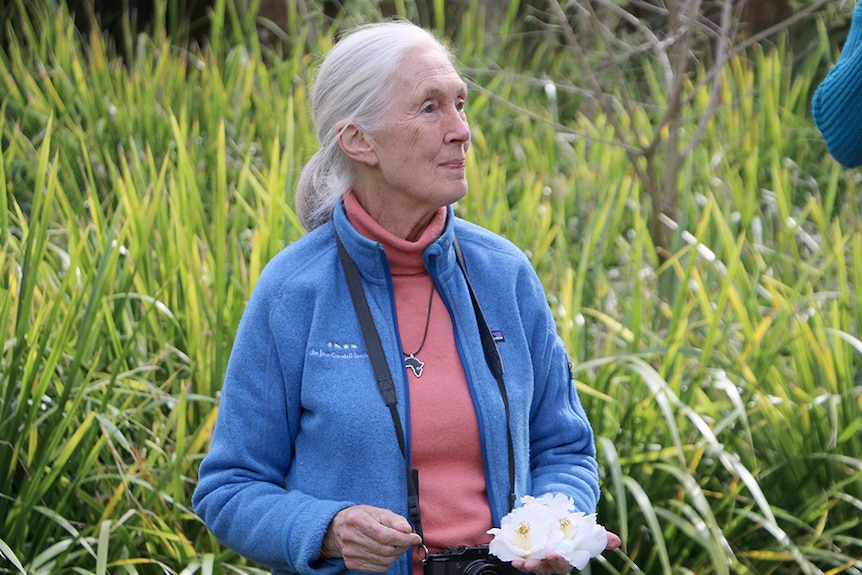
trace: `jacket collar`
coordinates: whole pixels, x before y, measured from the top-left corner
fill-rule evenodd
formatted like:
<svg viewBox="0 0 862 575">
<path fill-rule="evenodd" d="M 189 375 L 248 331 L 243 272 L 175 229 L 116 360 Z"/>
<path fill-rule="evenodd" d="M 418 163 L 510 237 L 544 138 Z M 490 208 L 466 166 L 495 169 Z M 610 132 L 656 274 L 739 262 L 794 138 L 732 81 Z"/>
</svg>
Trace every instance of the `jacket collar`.
<svg viewBox="0 0 862 575">
<path fill-rule="evenodd" d="M 332 223 L 350 256 L 356 263 L 364 280 L 374 283 L 387 283 L 390 275 L 389 265 L 382 245 L 361 235 L 352 225 L 348 219 L 342 202 L 338 202 L 334 210 Z M 434 276 L 450 273 L 457 265 L 452 247 L 454 236 L 454 211 L 451 205 L 447 207 L 446 222 L 441 236 L 426 248 L 423 255 L 426 268 Z"/>
</svg>

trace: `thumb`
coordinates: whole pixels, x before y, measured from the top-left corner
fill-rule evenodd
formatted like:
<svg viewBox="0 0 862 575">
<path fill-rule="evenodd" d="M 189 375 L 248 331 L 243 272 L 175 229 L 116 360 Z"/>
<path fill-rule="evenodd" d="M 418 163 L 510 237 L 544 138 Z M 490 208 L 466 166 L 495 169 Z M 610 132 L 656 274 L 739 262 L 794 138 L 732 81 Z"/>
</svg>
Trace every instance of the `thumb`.
<svg viewBox="0 0 862 575">
<path fill-rule="evenodd" d="M 385 513 L 378 516 L 378 521 L 383 525 L 398 531 L 405 533 L 412 533 L 413 529 L 408 520 L 402 516 L 394 513 Z"/>
</svg>

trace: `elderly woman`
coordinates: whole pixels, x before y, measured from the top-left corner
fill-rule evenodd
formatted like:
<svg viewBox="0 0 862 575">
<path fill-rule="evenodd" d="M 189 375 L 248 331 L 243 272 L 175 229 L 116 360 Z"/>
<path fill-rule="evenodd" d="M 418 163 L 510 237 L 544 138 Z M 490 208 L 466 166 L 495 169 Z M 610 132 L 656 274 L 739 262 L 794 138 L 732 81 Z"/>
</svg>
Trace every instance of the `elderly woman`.
<svg viewBox="0 0 862 575">
<path fill-rule="evenodd" d="M 846 167 L 855 167 L 862 166 L 862 90 L 862 2 L 858 2 L 853 14 L 850 31 L 835 66 L 830 70 L 815 92 L 812 102 L 812 111 L 816 124 L 822 135 L 830 153 L 838 162 Z"/>
<path fill-rule="evenodd" d="M 296 211 L 309 233 L 276 256 L 262 272 L 240 324 L 228 367 L 210 451 L 202 463 L 192 504 L 214 535 L 226 545 L 277 573 L 328 574 L 349 570 L 407 575 L 422 573 L 422 559 L 453 546 L 479 547 L 490 542 L 489 532 L 523 495 L 565 494 L 581 512 L 593 513 L 599 496 L 593 432 L 576 393 L 564 345 L 558 336 L 541 284 L 524 254 L 508 241 L 455 216 L 451 205 L 467 194 L 465 162 L 471 136 L 465 113 L 467 87 L 453 67 L 448 50 L 423 29 L 403 21 L 364 26 L 340 40 L 322 63 L 314 89 L 313 110 L 321 147 L 302 172 L 296 196 Z M 541 574 L 568 573 L 572 565 L 555 553 L 542 560 L 512 561 L 512 567 Z M 619 546 L 619 538 L 608 533 L 609 547 Z"/>
</svg>

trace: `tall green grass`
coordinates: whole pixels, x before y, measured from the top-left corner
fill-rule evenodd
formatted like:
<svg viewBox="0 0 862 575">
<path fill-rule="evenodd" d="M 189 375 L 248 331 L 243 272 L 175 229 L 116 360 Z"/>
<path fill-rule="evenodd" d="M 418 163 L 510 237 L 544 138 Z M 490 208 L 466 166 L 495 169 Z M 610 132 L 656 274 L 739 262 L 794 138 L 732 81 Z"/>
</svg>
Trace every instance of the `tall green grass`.
<svg viewBox="0 0 862 575">
<path fill-rule="evenodd" d="M 530 255 L 542 279 L 575 365 L 577 383 L 597 433 L 603 484 L 600 521 L 623 536 L 624 548 L 593 562 L 592 573 L 862 573 L 862 446 L 860 442 L 862 234 L 856 172 L 841 170 L 828 156 L 806 112 L 814 76 L 829 56 L 821 50 L 791 69 L 792 54 L 778 50 L 737 57 L 724 72 L 720 107 L 688 166 L 680 192 L 679 221 L 665 223 L 674 232 L 675 252 L 660 264 L 648 233 L 646 200 L 606 119 L 599 114 L 570 114 L 546 83 L 574 72 L 553 42 L 518 35 L 514 8 L 491 30 L 471 10 L 453 24 L 440 9 L 436 23 L 452 37 L 471 79 L 470 117 L 474 133 L 468 168 L 470 193 L 457 212 L 512 239 Z M 293 37 L 282 53 L 269 52 L 255 40 L 253 18 L 219 2 L 213 18 L 232 25 L 205 50 L 179 45 L 162 30 L 135 40 L 124 64 L 102 36 L 77 39 L 69 14 L 45 8 L 19 27 L 0 63 L 0 325 L 4 326 L 0 386 L 0 573 L 260 573 L 213 539 L 188 507 L 199 461 L 206 450 L 225 364 L 246 298 L 266 261 L 302 233 L 290 203 L 298 168 L 317 146 L 306 103 L 315 60 L 331 43 L 328 31 Z M 692 122 L 707 103 L 707 93 L 692 101 Z M 661 109 L 663 94 L 657 89 L 642 95 Z M 524 62 L 507 72 L 491 67 L 496 61 Z M 412 3 L 402 2 L 403 15 L 421 17 Z"/>
</svg>

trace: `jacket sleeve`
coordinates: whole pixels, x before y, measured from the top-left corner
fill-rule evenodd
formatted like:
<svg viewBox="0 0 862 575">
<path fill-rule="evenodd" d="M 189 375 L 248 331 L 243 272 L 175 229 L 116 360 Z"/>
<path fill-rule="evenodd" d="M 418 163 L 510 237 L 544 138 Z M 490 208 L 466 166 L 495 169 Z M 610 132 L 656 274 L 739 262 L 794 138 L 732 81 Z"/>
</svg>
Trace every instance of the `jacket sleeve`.
<svg viewBox="0 0 862 575">
<path fill-rule="evenodd" d="M 538 497 L 546 493 L 564 493 L 572 498 L 578 511 L 591 513 L 595 511 L 599 497 L 598 471 L 593 430 L 578 395 L 571 373 L 568 354 L 563 341 L 557 333 L 555 323 L 543 288 L 535 274 L 531 273 L 529 282 L 532 298 L 538 309 L 532 335 L 533 347 L 534 394 L 530 412 L 530 446 L 531 494 Z"/>
<path fill-rule="evenodd" d="M 859 104 L 862 99 L 862 1 L 856 7 L 852 20 L 850 31 L 837 62 L 817 88 L 812 101 L 812 112 L 816 124 L 823 137 L 829 151 L 838 162 L 847 167 L 856 167 L 862 165 L 862 108 Z"/>
<path fill-rule="evenodd" d="M 292 461 L 292 448 L 299 416 L 297 405 L 292 405 L 290 386 L 284 380 L 284 372 L 273 337 L 273 300 L 266 295 L 266 288 L 260 282 L 243 315 L 228 366 L 210 449 L 200 466 L 199 481 L 192 500 L 194 509 L 217 539 L 243 556 L 275 570 L 322 575 L 343 570 L 343 560 L 319 560 L 319 553 L 323 537 L 332 516 L 352 503 L 318 499 L 286 487 L 286 477 Z"/>
</svg>

